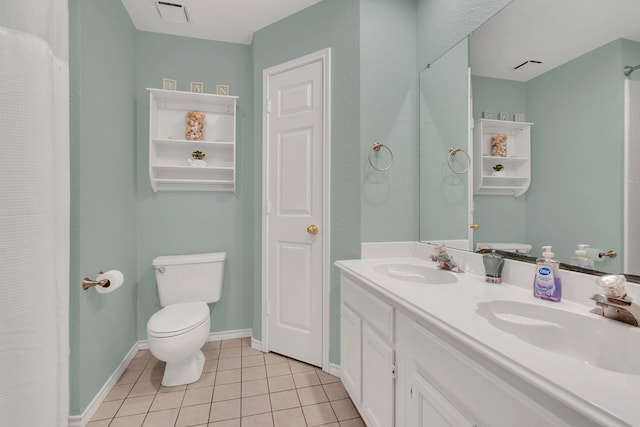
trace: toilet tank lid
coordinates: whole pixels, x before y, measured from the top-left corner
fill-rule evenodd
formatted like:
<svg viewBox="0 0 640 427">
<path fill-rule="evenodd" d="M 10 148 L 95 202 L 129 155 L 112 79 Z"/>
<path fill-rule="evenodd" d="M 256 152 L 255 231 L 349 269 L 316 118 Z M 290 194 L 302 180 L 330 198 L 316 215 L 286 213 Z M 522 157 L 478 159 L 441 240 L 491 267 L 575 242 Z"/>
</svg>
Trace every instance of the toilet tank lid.
<svg viewBox="0 0 640 427">
<path fill-rule="evenodd" d="M 216 253 L 193 254 L 189 255 L 165 256 L 156 257 L 151 264 L 154 266 L 161 266 L 185 264 L 191 264 L 213 262 L 224 261 L 226 258 L 226 252 L 220 252 Z"/>
</svg>

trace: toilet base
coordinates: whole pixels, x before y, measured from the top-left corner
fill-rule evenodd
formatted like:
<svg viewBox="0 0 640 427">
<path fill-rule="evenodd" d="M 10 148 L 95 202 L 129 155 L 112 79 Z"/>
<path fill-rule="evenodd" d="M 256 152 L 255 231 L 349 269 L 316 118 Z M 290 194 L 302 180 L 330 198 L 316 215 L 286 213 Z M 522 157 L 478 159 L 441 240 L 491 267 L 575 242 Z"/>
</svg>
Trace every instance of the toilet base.
<svg viewBox="0 0 640 427">
<path fill-rule="evenodd" d="M 189 384 L 198 380 L 202 373 L 205 361 L 205 357 L 202 351 L 198 350 L 193 356 L 178 362 L 167 362 L 162 380 L 162 386 L 175 386 Z"/>
</svg>

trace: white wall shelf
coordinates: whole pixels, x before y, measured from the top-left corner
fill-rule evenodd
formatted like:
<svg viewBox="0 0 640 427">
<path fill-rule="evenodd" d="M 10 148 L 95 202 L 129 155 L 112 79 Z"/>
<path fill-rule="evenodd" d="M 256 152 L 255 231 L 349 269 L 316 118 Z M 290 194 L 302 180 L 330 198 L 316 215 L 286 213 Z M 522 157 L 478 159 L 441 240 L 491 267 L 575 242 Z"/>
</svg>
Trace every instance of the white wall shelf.
<svg viewBox="0 0 640 427">
<path fill-rule="evenodd" d="M 526 192 L 530 185 L 531 179 L 530 151 L 530 132 L 532 123 L 483 119 L 475 121 L 474 134 L 474 145 L 473 149 L 474 155 L 474 194 L 479 195 L 483 194 L 520 196 Z M 507 135 L 507 157 L 491 156 L 491 144 L 492 136 L 498 134 Z M 498 164 L 502 164 L 504 169 L 503 175 L 495 175 L 493 167 Z"/>
<path fill-rule="evenodd" d="M 154 192 L 161 191 L 219 191 L 236 192 L 236 102 L 239 97 L 165 90 L 148 88 L 150 95 L 149 162 L 149 170 L 151 185 Z M 199 111 L 205 113 L 204 141 L 193 141 L 184 139 L 185 131 L 185 116 L 188 111 Z M 207 167 L 197 167 L 189 165 L 189 160 L 193 151 L 200 151 L 206 154 Z"/>
</svg>

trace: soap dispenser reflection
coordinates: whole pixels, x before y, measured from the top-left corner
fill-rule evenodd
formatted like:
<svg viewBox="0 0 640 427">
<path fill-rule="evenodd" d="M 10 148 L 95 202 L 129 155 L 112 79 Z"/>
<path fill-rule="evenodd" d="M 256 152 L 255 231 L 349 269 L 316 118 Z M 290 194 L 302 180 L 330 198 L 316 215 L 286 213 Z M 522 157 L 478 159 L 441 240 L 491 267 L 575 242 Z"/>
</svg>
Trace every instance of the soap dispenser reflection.
<svg viewBox="0 0 640 427">
<path fill-rule="evenodd" d="M 485 271 L 486 281 L 490 283 L 501 284 L 502 280 L 501 276 L 504 265 L 504 258 L 500 255 L 495 253 L 495 249 L 492 253 L 486 254 L 483 255 L 483 262 Z"/>
</svg>

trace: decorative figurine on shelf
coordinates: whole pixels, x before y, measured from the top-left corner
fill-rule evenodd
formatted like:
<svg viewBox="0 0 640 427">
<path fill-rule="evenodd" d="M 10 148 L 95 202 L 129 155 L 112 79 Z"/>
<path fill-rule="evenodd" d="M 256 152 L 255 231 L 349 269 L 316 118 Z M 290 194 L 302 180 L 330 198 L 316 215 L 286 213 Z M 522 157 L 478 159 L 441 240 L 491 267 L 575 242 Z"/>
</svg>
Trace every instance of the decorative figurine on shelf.
<svg viewBox="0 0 640 427">
<path fill-rule="evenodd" d="M 204 113 L 196 111 L 190 111 L 186 113 L 186 134 L 185 139 L 188 140 L 198 140 L 198 141 L 203 139 L 203 133 L 205 117 Z"/>
<path fill-rule="evenodd" d="M 504 166 L 501 164 L 497 164 L 493 166 L 494 173 L 493 171 L 492 174 L 494 176 L 503 176 L 505 173 Z"/>
<path fill-rule="evenodd" d="M 506 144 L 507 140 L 507 135 L 494 134 L 491 139 L 491 156 L 500 157 L 506 157 L 507 153 L 507 148 Z"/>
<path fill-rule="evenodd" d="M 207 165 L 206 161 L 203 160 L 206 155 L 207 154 L 200 151 L 194 151 L 192 154 L 192 158 L 188 159 L 188 163 L 192 166 L 197 167 L 206 167 Z"/>
</svg>

